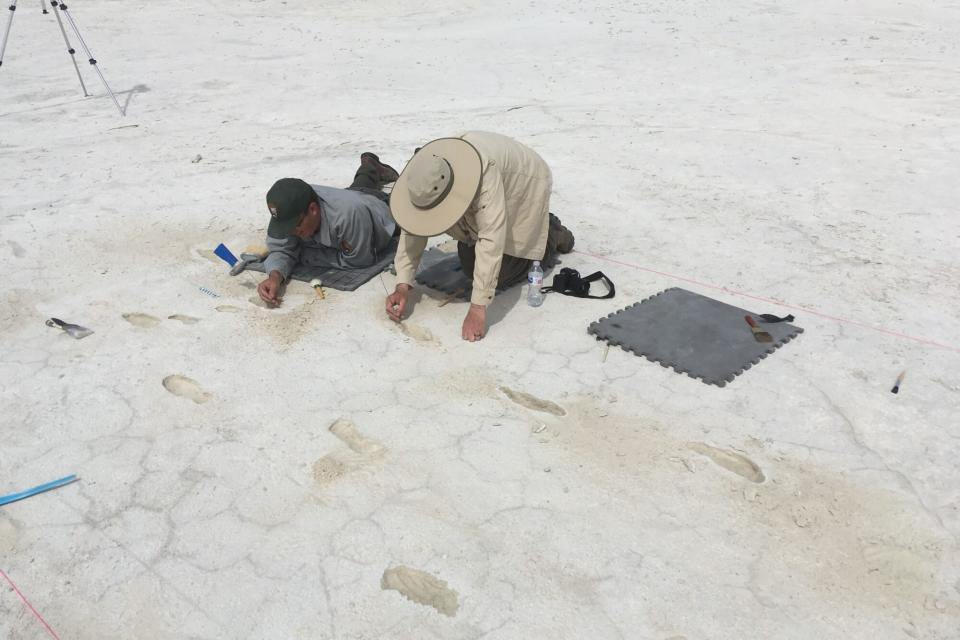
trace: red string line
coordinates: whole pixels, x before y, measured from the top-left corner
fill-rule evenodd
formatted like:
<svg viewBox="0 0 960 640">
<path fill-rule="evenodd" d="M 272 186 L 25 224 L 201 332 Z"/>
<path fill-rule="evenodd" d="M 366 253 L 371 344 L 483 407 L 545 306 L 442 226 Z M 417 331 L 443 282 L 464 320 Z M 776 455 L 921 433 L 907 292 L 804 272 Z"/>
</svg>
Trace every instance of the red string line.
<svg viewBox="0 0 960 640">
<path fill-rule="evenodd" d="M 791 304 L 725 287 L 699 281 L 691 278 L 665 272 L 575 249 L 574 252 L 597 259 L 689 283 L 702 287 L 722 291 L 726 293 L 767 303 L 817 316 L 838 322 L 855 326 L 880 333 L 960 353 L 960 347 L 945 344 L 925 338 L 913 336 L 881 327 L 871 325 L 818 311 L 810 308 Z"/>
<path fill-rule="evenodd" d="M 0 574 L 10 585 L 23 602 L 43 625 L 51 636 L 56 640 L 60 640 L 59 636 L 54 631 L 40 614 L 27 599 L 7 574 L 0 568 Z"/>
</svg>

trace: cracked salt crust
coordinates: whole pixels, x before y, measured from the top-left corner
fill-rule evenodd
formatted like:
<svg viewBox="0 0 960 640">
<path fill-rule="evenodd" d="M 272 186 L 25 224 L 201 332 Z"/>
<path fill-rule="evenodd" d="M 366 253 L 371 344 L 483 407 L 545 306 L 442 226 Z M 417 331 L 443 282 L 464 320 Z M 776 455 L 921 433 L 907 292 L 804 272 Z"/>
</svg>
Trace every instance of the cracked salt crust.
<svg viewBox="0 0 960 640">
<path fill-rule="evenodd" d="M 953 638 L 960 623 L 957 355 L 802 312 L 804 339 L 725 389 L 711 388 L 615 349 L 604 355 L 585 330 L 591 320 L 679 283 L 631 264 L 817 309 L 905 333 L 951 342 L 960 304 L 955 179 L 960 139 L 949 118 L 960 17 L 942 5 L 794 5 L 573 3 L 420 3 L 414 12 L 376 2 L 336 6 L 212 2 L 179 7 L 90 3 L 74 10 L 114 89 L 150 85 L 128 95 L 131 128 L 120 129 L 94 81 L 90 100 L 76 100 L 60 51 L 37 44 L 51 26 L 29 11 L 15 21 L 0 84 L 0 267 L 0 474 L 12 490 L 76 471 L 81 482 L 0 509 L 2 566 L 63 638 L 518 638 Z M 235 249 L 262 242 L 265 188 L 283 174 L 346 185 L 361 151 L 372 150 L 398 168 L 425 139 L 471 127 L 511 133 L 543 154 L 555 174 L 552 208 L 576 232 L 579 252 L 564 257 L 564 266 L 612 275 L 619 297 L 605 303 L 550 296 L 535 310 L 508 293 L 493 301 L 489 334 L 479 345 L 460 340 L 464 305 L 418 302 L 403 334 L 382 312 L 390 275 L 320 303 L 306 284 L 292 283 L 279 310 L 254 307 L 249 275 L 233 279 L 209 251 L 221 241 Z M 446 73 L 408 62 L 419 53 L 412 33 L 441 33 L 458 47 Z M 0 637 L 44 634 L 15 594 L 0 592 Z M 50 315 L 88 326 L 96 333 L 79 342 L 43 326 Z M 432 577 L 396 583 L 419 601 L 382 588 L 385 572 L 402 567 Z M 321 83 L 286 71 L 322 51 Z M 903 368 L 911 372 L 899 396 L 888 389 Z M 186 42 L 206 41 L 204 65 Z M 723 291 L 700 291 L 742 306 Z M 150 39 L 129 26 L 149 23 Z M 395 61 L 385 85 L 382 61 Z"/>
</svg>

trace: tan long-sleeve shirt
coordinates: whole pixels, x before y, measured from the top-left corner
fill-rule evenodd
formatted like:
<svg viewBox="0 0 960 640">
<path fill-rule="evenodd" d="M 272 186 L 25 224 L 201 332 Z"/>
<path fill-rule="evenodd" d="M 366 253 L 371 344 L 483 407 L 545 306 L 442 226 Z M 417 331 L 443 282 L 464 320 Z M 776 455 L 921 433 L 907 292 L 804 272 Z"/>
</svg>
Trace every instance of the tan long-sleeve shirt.
<svg viewBox="0 0 960 640">
<path fill-rule="evenodd" d="M 552 175 L 549 168 L 535 151 L 508 137 L 495 133 L 472 131 L 459 136 L 473 145 L 479 153 L 483 170 L 479 192 L 463 217 L 445 233 L 468 245 L 477 245 L 471 303 L 486 306 L 494 297 L 503 255 L 540 261 L 545 253 L 549 223 L 549 200 L 552 187 Z M 426 237 L 412 235 L 402 231 L 395 260 L 398 282 L 413 285 L 416 271 L 427 243 Z"/>
</svg>

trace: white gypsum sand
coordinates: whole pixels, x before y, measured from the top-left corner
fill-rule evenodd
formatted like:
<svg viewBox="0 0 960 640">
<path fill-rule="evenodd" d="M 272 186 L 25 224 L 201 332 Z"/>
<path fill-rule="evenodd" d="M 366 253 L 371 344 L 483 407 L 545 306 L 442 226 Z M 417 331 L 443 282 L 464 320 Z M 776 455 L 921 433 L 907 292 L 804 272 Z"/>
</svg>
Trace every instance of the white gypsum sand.
<svg viewBox="0 0 960 640">
<path fill-rule="evenodd" d="M 958 149 L 960 10 L 944 2 L 534 2 L 225 2 L 130 3 L 87 0 L 69 8 L 128 116 L 120 119 L 74 38 L 91 98 L 84 100 L 54 17 L 20 1 L 0 76 L 0 495 L 76 472 L 78 483 L 0 508 L 0 566 L 60 638 L 609 638 L 946 639 L 960 628 L 958 351 L 960 302 Z M 351 293 L 329 290 L 321 304 L 308 283 L 292 282 L 277 310 L 253 304 L 255 275 L 233 277 L 212 251 L 221 241 L 236 253 L 264 243 L 266 189 L 281 176 L 345 187 L 365 150 L 399 169 L 426 140 L 474 128 L 510 134 L 540 152 L 554 172 L 552 210 L 575 233 L 577 251 L 562 260 L 585 275 L 601 269 L 616 282 L 617 298 L 597 301 L 548 295 L 540 308 L 529 308 L 520 287 L 496 297 L 487 338 L 473 345 L 460 339 L 466 304 L 416 289 L 412 315 L 398 328 L 384 314 L 388 273 Z M 806 333 L 719 390 L 613 347 L 600 356 L 588 323 L 674 285 L 759 313 L 794 314 Z M 0 588 L 0 637 L 34 638 L 48 633 L 13 590 Z M 439 601 L 394 574 L 407 597 L 380 587 L 385 574 L 400 567 L 424 572 L 457 594 Z M 95 331 L 79 341 L 43 323 L 54 316 Z M 897 395 L 890 386 L 903 369 L 910 373 Z"/>
</svg>

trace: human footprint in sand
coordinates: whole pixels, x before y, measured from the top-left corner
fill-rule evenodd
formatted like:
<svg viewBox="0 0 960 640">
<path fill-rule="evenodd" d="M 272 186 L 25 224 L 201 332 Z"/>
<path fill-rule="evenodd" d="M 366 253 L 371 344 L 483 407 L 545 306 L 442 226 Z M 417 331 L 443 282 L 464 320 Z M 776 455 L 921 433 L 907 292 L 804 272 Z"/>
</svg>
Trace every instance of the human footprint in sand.
<svg viewBox="0 0 960 640">
<path fill-rule="evenodd" d="M 386 312 L 392 320 L 400 321 L 403 317 L 416 272 L 429 237 L 447 233 L 458 241 L 458 252 L 464 273 L 473 281 L 471 303 L 462 327 L 462 338 L 471 342 L 483 339 L 487 330 L 486 310 L 497 288 L 505 288 L 525 280 L 534 261 L 552 263 L 558 253 L 568 253 L 573 249 L 574 237 L 548 209 L 553 178 L 550 169 L 536 152 L 511 138 L 495 133 L 472 131 L 459 136 L 434 140 L 417 151 L 398 178 L 390 197 L 390 207 L 394 218 L 402 230 L 396 257 L 397 283 L 395 291 L 386 298 Z"/>
<path fill-rule="evenodd" d="M 264 262 L 267 278 L 259 284 L 257 290 L 261 299 L 273 306 L 281 304 L 281 289 L 298 262 L 312 267 L 361 268 L 374 264 L 400 230 L 393 220 L 388 203 L 388 195 L 381 190 L 384 185 L 396 181 L 398 174 L 393 168 L 382 163 L 375 154 L 367 152 L 361 155 L 361 164 L 350 187 L 346 189 L 310 185 L 298 178 L 284 178 L 276 182 L 267 193 L 266 200 L 271 216 L 267 231 L 266 245 L 269 253 Z"/>
</svg>

